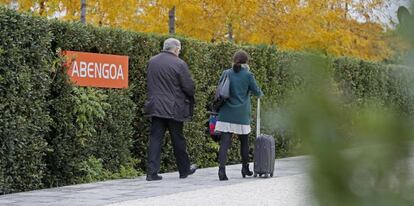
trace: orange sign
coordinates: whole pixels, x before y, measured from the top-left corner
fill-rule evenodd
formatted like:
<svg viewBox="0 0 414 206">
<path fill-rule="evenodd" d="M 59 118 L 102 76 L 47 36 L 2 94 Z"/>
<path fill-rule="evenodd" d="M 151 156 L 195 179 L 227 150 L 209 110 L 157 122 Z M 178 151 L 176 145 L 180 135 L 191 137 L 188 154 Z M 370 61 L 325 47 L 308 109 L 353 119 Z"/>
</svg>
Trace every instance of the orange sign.
<svg viewBox="0 0 414 206">
<path fill-rule="evenodd" d="M 64 54 L 67 58 L 68 69 L 67 73 L 72 81 L 77 85 L 82 86 L 100 87 L 107 88 L 128 88 L 128 56 L 123 56 L 102 54 L 81 52 L 71 51 L 65 51 Z"/>
</svg>

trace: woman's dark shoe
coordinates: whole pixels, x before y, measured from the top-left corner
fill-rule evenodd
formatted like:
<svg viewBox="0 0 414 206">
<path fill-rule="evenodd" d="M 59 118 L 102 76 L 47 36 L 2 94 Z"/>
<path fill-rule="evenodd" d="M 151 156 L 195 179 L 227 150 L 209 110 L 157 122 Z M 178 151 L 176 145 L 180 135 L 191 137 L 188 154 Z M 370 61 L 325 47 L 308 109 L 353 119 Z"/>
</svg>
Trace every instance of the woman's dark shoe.
<svg viewBox="0 0 414 206">
<path fill-rule="evenodd" d="M 220 181 L 224 181 L 228 180 L 227 175 L 226 177 L 225 167 L 219 167 L 219 169 L 218 173 L 219 179 Z"/>
<path fill-rule="evenodd" d="M 245 178 L 247 176 L 252 176 L 253 174 L 253 172 L 249 170 L 249 164 L 243 164 L 241 172 L 242 173 L 242 177 Z"/>
</svg>

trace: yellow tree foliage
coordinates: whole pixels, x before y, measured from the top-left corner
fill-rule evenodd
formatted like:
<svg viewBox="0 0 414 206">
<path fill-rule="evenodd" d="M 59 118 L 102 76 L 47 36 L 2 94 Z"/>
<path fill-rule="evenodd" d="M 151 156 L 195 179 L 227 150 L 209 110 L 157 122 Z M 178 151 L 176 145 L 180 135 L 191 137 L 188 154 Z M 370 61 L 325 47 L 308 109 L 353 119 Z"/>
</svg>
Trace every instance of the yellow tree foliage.
<svg viewBox="0 0 414 206">
<path fill-rule="evenodd" d="M 231 30 L 236 43 L 265 44 L 276 45 L 280 48 L 286 50 L 318 52 L 338 56 L 350 56 L 379 61 L 389 58 L 394 54 L 389 39 L 385 34 L 385 27 L 375 20 L 374 10 L 388 5 L 391 0 L 116 0 L 86 0 L 87 4 L 86 22 L 96 25 L 123 28 L 141 32 L 168 33 L 168 13 L 175 5 L 176 11 L 176 32 L 180 35 L 188 36 L 211 42 L 226 41 Z M 80 0 L 0 0 L 0 2 L 22 11 L 30 11 L 38 15 L 77 21 L 80 19 Z"/>
<path fill-rule="evenodd" d="M 262 21 L 254 28 L 256 32 L 249 37 L 250 41 L 254 43 L 262 43 L 275 44 L 285 49 L 316 51 L 328 54 L 358 57 L 373 60 L 382 60 L 391 56 L 392 52 L 390 49 L 388 40 L 385 36 L 384 28 L 378 23 L 371 21 L 371 13 L 373 8 L 384 6 L 387 2 L 374 0 L 370 2 L 347 0 L 311 0 L 307 1 L 293 0 L 282 0 L 278 1 L 268 0 L 263 0 L 265 6 L 261 7 L 259 14 Z M 352 17 L 351 12 L 357 13 L 357 17 Z"/>
</svg>

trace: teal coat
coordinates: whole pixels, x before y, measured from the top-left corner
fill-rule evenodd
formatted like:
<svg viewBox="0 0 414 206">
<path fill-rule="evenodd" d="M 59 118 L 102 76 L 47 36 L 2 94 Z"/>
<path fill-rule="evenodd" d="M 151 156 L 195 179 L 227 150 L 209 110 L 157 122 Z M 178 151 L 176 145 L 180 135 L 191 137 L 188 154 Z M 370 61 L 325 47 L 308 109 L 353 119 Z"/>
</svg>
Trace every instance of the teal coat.
<svg viewBox="0 0 414 206">
<path fill-rule="evenodd" d="M 220 80 L 223 78 L 224 72 L 229 72 L 230 84 L 230 98 L 226 100 L 222 107 L 220 108 L 218 116 L 218 121 L 246 125 L 250 125 L 251 117 L 251 111 L 250 92 L 254 95 L 259 97 L 263 95 L 262 91 L 258 86 L 254 77 L 252 73 L 243 67 L 238 73 L 234 72 L 233 69 L 229 69 L 223 72 L 221 76 Z"/>
</svg>

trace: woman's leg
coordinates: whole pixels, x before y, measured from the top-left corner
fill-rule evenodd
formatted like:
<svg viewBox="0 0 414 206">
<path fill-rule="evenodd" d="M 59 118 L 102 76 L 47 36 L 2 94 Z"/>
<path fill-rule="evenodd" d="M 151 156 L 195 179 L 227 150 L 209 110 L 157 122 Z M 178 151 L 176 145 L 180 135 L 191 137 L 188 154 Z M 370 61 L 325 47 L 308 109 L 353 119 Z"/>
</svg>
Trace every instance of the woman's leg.
<svg viewBox="0 0 414 206">
<path fill-rule="evenodd" d="M 249 153 L 248 136 L 249 135 L 238 135 L 241 144 L 240 153 L 242 160 L 243 165 L 249 164 L 248 163 Z"/>
<path fill-rule="evenodd" d="M 246 175 L 249 176 L 253 175 L 253 173 L 254 172 L 250 171 L 248 162 L 249 150 L 248 139 L 248 135 L 239 135 L 239 139 L 241 143 L 240 153 L 242 158 L 242 169 L 241 171 L 243 179 Z"/>
<path fill-rule="evenodd" d="M 222 133 L 221 136 L 219 154 L 219 162 L 220 164 L 218 174 L 220 182 L 221 181 L 229 180 L 228 179 L 226 175 L 225 166 L 227 162 L 227 158 L 228 148 L 230 147 L 231 143 L 232 134 L 230 133 Z"/>
<path fill-rule="evenodd" d="M 221 136 L 219 152 L 219 159 L 220 167 L 225 167 L 225 166 L 227 162 L 227 158 L 228 148 L 229 148 L 231 144 L 231 140 L 232 134 L 230 133 L 222 133 Z"/>
</svg>

